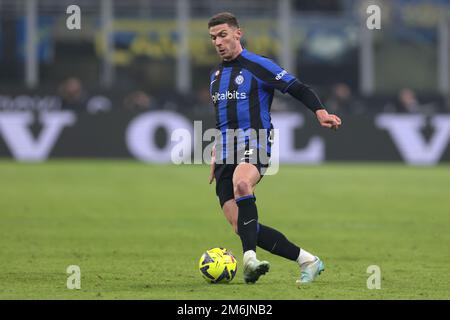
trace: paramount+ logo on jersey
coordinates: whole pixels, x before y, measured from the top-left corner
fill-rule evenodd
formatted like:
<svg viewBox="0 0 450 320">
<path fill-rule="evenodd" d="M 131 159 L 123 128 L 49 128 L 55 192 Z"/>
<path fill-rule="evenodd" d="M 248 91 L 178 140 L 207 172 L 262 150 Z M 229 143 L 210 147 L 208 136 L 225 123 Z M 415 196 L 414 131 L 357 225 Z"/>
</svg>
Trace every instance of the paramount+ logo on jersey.
<svg viewBox="0 0 450 320">
<path fill-rule="evenodd" d="M 228 89 L 225 93 L 221 93 L 217 92 L 213 95 L 212 94 L 212 99 L 214 103 L 215 103 L 222 100 L 239 100 L 248 98 L 246 92 L 239 92 L 235 90 L 233 91 L 228 91 Z"/>
</svg>

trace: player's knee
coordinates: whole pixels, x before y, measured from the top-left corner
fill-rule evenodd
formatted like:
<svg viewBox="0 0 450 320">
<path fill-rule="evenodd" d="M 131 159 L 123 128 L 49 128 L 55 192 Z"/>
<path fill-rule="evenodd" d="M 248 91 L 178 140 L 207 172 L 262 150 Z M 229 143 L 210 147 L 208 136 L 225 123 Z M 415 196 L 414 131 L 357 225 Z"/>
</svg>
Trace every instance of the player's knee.
<svg viewBox="0 0 450 320">
<path fill-rule="evenodd" d="M 252 194 L 252 187 L 249 181 L 244 180 L 240 180 L 238 181 L 237 181 L 234 187 L 235 198 L 236 196 L 237 198 Z"/>
</svg>

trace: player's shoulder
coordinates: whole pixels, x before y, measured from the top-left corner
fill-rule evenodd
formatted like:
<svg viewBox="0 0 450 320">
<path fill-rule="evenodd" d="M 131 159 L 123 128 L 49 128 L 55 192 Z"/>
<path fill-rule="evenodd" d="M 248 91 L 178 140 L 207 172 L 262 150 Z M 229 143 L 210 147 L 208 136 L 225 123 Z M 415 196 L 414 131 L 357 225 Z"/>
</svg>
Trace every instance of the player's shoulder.
<svg viewBox="0 0 450 320">
<path fill-rule="evenodd" d="M 262 73 L 266 74 L 268 72 L 271 74 L 277 74 L 282 68 L 275 62 L 271 59 L 265 56 L 251 52 L 247 50 L 244 50 L 241 56 L 241 64 L 245 67 L 251 71 L 255 73 Z"/>
</svg>

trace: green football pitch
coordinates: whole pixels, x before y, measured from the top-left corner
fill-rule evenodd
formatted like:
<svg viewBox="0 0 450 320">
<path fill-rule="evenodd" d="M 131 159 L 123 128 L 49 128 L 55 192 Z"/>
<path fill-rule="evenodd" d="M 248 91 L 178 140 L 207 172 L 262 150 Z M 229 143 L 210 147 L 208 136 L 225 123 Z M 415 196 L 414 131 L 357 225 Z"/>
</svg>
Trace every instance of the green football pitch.
<svg viewBox="0 0 450 320">
<path fill-rule="evenodd" d="M 222 215 L 215 195 L 214 186 L 207 183 L 209 168 L 205 166 L 178 166 L 150 165 L 129 161 L 77 161 L 66 160 L 34 164 L 23 164 L 7 161 L 0 161 L 0 299 L 302 299 L 450 299 L 450 166 L 417 167 L 389 164 L 326 164 L 319 166 L 282 166 L 278 175 L 265 177 L 256 189 L 260 222 L 280 230 L 292 241 L 309 251 L 320 256 L 325 263 L 326 270 L 314 283 L 298 288 L 295 283 L 300 271 L 295 263 L 258 249 L 259 257 L 271 262 L 271 270 L 254 285 L 247 285 L 243 283 L 241 243 Z M 231 284 L 213 285 L 204 282 L 198 270 L 198 259 L 206 249 L 218 246 L 229 248 L 238 259 L 238 272 Z M 81 271 L 81 290 L 67 288 L 69 265 L 78 265 Z M 381 274 L 381 289 L 368 289 L 368 266 L 379 266 Z"/>
</svg>

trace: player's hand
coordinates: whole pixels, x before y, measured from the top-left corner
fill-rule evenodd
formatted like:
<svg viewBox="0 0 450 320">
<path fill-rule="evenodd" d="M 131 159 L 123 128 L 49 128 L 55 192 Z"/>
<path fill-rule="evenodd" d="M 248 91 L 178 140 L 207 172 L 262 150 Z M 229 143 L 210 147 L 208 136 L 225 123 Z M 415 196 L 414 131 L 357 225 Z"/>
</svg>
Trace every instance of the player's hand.
<svg viewBox="0 0 450 320">
<path fill-rule="evenodd" d="M 214 181 L 215 177 L 214 173 L 215 165 L 215 145 L 212 150 L 211 157 L 210 173 L 209 178 L 209 184 L 210 184 Z"/>
<path fill-rule="evenodd" d="M 338 130 L 341 125 L 341 120 L 338 116 L 331 114 L 329 114 L 326 110 L 322 109 L 316 111 L 316 115 L 319 122 L 322 127 L 331 128 L 329 129 Z"/>
</svg>

